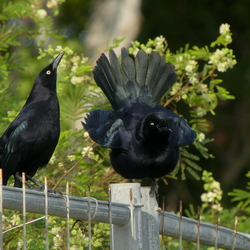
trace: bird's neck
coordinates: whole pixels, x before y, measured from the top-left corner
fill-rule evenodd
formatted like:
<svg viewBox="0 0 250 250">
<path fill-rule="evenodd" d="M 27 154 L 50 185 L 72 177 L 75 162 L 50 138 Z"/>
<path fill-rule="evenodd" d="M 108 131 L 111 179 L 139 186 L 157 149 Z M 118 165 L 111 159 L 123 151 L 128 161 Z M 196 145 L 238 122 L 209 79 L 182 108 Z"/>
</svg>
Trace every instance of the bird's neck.
<svg viewBox="0 0 250 250">
<path fill-rule="evenodd" d="M 49 88 L 42 86 L 39 85 L 39 86 L 34 85 L 27 100 L 27 104 L 29 102 L 43 101 L 47 100 L 51 98 L 56 98 L 57 100 L 57 96 L 56 89 Z"/>
</svg>

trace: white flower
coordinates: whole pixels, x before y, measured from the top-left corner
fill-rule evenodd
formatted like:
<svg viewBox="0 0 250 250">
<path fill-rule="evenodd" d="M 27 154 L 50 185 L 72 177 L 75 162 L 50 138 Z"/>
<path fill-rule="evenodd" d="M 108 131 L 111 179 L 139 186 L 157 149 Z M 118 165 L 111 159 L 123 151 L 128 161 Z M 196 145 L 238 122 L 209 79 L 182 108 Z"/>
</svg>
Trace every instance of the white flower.
<svg viewBox="0 0 250 250">
<path fill-rule="evenodd" d="M 148 54 L 150 54 L 152 52 L 152 48 L 148 48 L 144 51 Z"/>
<path fill-rule="evenodd" d="M 208 202 L 213 202 L 214 201 L 216 197 L 216 193 L 210 191 L 210 192 L 207 193 Z"/>
<path fill-rule="evenodd" d="M 220 183 L 216 181 L 213 181 L 211 184 L 211 185 L 213 189 L 217 189 L 220 190 Z"/>
<path fill-rule="evenodd" d="M 186 71 L 190 73 L 196 68 L 196 66 L 197 62 L 194 60 L 190 60 L 189 59 L 188 64 L 185 68 Z"/>
<path fill-rule="evenodd" d="M 202 84 L 200 85 L 201 87 L 201 91 L 203 92 L 207 92 L 208 88 L 206 84 Z"/>
<path fill-rule="evenodd" d="M 93 149 L 92 147 L 84 147 L 82 150 L 81 154 L 83 155 L 81 156 L 87 156 L 91 158 L 91 155 L 93 157 L 94 156 Z"/>
<path fill-rule="evenodd" d="M 76 157 L 75 155 L 69 155 L 67 156 L 69 160 L 69 161 L 73 161 L 77 158 Z"/>
<path fill-rule="evenodd" d="M 232 37 L 229 35 L 228 34 L 225 38 L 228 44 L 232 42 Z"/>
<path fill-rule="evenodd" d="M 221 207 L 221 204 L 213 204 L 212 207 L 212 209 L 219 211 L 222 211 L 223 207 Z"/>
<path fill-rule="evenodd" d="M 55 50 L 55 51 L 60 52 L 63 50 L 62 46 L 60 45 L 58 45 Z"/>
<path fill-rule="evenodd" d="M 156 37 L 155 42 L 156 40 L 156 45 L 159 45 L 164 43 L 165 42 L 165 38 L 162 36 L 158 37 Z"/>
<path fill-rule="evenodd" d="M 226 23 L 225 24 L 221 24 L 220 28 L 219 29 L 220 34 L 222 35 L 226 33 L 230 32 L 230 25 Z"/>
<path fill-rule="evenodd" d="M 14 225 L 19 225 L 21 220 L 19 215 L 14 214 L 12 217 L 13 218 L 9 221 Z"/>
<path fill-rule="evenodd" d="M 203 202 L 208 202 L 208 197 L 207 193 L 203 193 L 201 196 L 202 203 Z"/>
<path fill-rule="evenodd" d="M 199 83 L 199 79 L 196 77 L 198 77 L 197 73 L 195 73 L 189 76 L 189 80 L 191 84 L 195 84 Z"/>
<path fill-rule="evenodd" d="M 183 61 L 183 57 L 184 56 L 180 55 L 176 57 L 176 62 L 178 63 Z"/>
<path fill-rule="evenodd" d="M 201 132 L 201 133 L 198 134 L 197 138 L 199 142 L 202 142 L 205 138 L 205 134 Z"/>
<path fill-rule="evenodd" d="M 88 60 L 88 58 L 87 57 L 83 57 L 81 61 L 81 64 L 83 64 L 87 62 Z"/>
<path fill-rule="evenodd" d="M 83 82 L 84 78 L 83 76 L 78 76 L 80 77 L 74 76 L 72 76 L 71 79 L 71 83 L 74 84 L 78 84 L 82 82 Z"/>
<path fill-rule="evenodd" d="M 135 48 L 133 51 L 133 55 L 136 56 L 139 51 L 140 51 L 139 48 Z"/>
<path fill-rule="evenodd" d="M 78 62 L 80 59 L 80 57 L 79 56 L 75 56 L 71 59 L 73 63 L 74 62 Z"/>
<path fill-rule="evenodd" d="M 198 107 L 196 111 L 196 113 L 198 116 L 202 116 L 206 115 L 207 111 L 206 113 L 206 110 L 202 109 L 204 108 Z"/>
<path fill-rule="evenodd" d="M 217 69 L 219 72 L 226 72 L 227 68 L 227 64 L 224 62 L 220 62 L 219 64 L 218 62 Z"/>
<path fill-rule="evenodd" d="M 84 132 L 83 137 L 86 138 L 84 139 L 89 138 L 89 133 L 88 132 Z"/>
<path fill-rule="evenodd" d="M 211 64 L 217 64 L 220 59 L 224 54 L 222 50 L 218 49 L 216 49 L 216 51 L 212 54 L 214 55 L 210 56 L 210 59 L 208 63 Z"/>
<path fill-rule="evenodd" d="M 57 0 L 51 0 L 47 2 L 47 6 L 48 8 L 52 8 L 56 6 L 57 6 L 58 2 L 57 4 Z"/>
<path fill-rule="evenodd" d="M 37 15 L 39 19 L 43 19 L 44 18 L 48 15 L 47 14 L 46 10 L 42 9 L 38 9 L 40 10 L 37 10 Z"/>
</svg>

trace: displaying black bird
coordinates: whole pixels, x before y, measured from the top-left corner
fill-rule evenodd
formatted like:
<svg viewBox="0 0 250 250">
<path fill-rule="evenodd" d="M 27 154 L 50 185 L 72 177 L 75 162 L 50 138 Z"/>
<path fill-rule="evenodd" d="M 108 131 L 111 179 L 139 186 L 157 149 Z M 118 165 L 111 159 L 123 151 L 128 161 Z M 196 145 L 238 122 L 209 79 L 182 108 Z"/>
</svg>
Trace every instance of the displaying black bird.
<svg viewBox="0 0 250 250">
<path fill-rule="evenodd" d="M 57 68 L 65 52 L 62 52 L 46 67 L 39 73 L 34 83 L 33 87 L 25 104 L 17 116 L 0 138 L 0 167 L 3 171 L 3 185 L 7 185 L 8 179 L 12 174 L 14 177 L 14 187 L 22 187 L 22 180 L 21 176 L 22 172 L 26 172 L 26 179 L 32 181 L 41 188 L 44 187 L 32 178 L 34 176 L 38 169 L 44 167 L 49 161 L 53 153 L 58 142 L 60 132 L 59 113 L 59 104 L 57 96 L 56 88 Z M 29 187 L 36 189 L 33 185 L 29 185 Z"/>
<path fill-rule="evenodd" d="M 159 100 L 176 81 L 177 77 L 174 66 L 170 63 L 166 63 L 164 58 L 160 56 L 157 52 L 152 52 L 149 56 L 142 50 L 138 52 L 134 60 L 128 55 L 127 49 L 123 48 L 122 51 L 121 68 L 117 57 L 112 49 L 109 54 L 110 62 L 104 54 L 97 60 L 97 64 L 93 72 L 95 81 L 107 97 L 114 110 L 107 111 L 96 109 L 87 114 L 85 121 L 81 123 L 93 140 L 102 146 L 112 149 L 110 155 L 111 163 L 116 172 L 128 179 L 141 179 L 147 177 L 153 179 L 161 177 L 173 171 L 177 164 L 179 159 L 179 147 L 191 144 L 196 137 L 196 133 L 192 130 L 184 119 L 168 109 L 158 104 Z M 156 182 L 152 181 L 152 188 L 155 188 Z"/>
</svg>

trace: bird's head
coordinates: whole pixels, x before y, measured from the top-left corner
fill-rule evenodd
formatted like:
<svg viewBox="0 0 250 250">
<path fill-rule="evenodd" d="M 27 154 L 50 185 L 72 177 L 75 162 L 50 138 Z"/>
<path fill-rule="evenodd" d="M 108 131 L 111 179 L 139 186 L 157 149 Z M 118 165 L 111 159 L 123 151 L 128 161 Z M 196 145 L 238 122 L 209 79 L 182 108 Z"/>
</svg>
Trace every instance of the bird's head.
<svg viewBox="0 0 250 250">
<path fill-rule="evenodd" d="M 143 122 L 142 128 L 143 130 L 143 135 L 145 136 L 147 140 L 166 141 L 171 131 L 171 129 L 169 128 L 167 123 L 168 119 L 165 114 L 163 116 L 163 114 L 159 112 L 155 112 L 155 113 L 148 114 L 145 118 Z"/>
<path fill-rule="evenodd" d="M 53 87 L 53 84 L 54 86 L 56 82 L 57 70 L 58 66 L 64 54 L 64 52 L 62 52 L 47 66 L 39 73 L 36 79 L 35 83 L 41 85 L 45 86 L 46 87 Z"/>
</svg>

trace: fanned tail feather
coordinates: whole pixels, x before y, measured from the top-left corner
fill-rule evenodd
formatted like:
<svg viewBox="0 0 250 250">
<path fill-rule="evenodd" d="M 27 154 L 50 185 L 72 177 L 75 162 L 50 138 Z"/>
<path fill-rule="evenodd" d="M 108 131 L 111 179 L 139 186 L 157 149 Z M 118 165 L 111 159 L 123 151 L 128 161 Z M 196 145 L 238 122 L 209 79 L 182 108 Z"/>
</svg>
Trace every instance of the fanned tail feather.
<svg viewBox="0 0 250 250">
<path fill-rule="evenodd" d="M 94 78 L 97 84 L 104 92 L 114 109 L 118 109 L 121 108 L 129 102 L 144 102 L 151 106 L 155 106 L 166 92 L 176 81 L 177 77 L 174 66 L 170 63 L 166 63 L 164 58 L 160 56 L 157 52 L 153 52 L 148 56 L 143 50 L 139 51 L 134 60 L 130 57 L 129 57 L 127 49 L 123 48 L 122 51 L 121 67 L 117 57 L 113 50 L 109 52 L 109 61 L 103 53 L 97 62 L 97 65 L 94 69 Z"/>
</svg>

